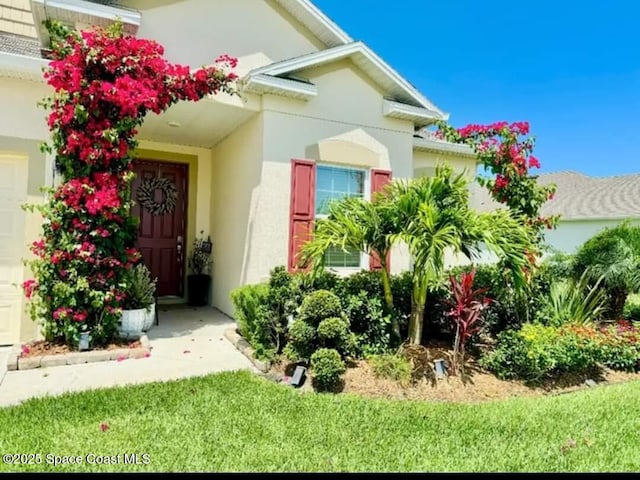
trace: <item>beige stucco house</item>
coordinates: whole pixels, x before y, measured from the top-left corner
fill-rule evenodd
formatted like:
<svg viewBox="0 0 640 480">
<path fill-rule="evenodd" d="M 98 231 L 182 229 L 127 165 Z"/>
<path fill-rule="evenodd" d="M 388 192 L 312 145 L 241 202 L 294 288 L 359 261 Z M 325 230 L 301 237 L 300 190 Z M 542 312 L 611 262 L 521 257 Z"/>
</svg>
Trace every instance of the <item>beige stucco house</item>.
<svg viewBox="0 0 640 480">
<path fill-rule="evenodd" d="M 178 301 L 184 297 L 185 260 L 196 234 L 210 235 L 213 243 L 212 304 L 231 316 L 233 312 L 228 293 L 239 285 L 264 280 L 275 265 L 291 265 L 298 246 L 295 239 L 322 210 L 327 200 L 347 194 L 367 197 L 390 178 L 406 178 L 432 173 L 437 162 L 450 162 L 455 168 L 475 173 L 475 159 L 466 148 L 437 140 L 421 129 L 448 116 L 360 41 L 355 41 L 307 0 L 140 0 L 100 1 L 70 0 L 0 0 L 0 235 L 0 345 L 33 338 L 36 329 L 27 316 L 19 284 L 30 275 L 20 259 L 29 255 L 28 246 L 39 234 L 40 218 L 20 210 L 21 203 L 43 201 L 40 186 L 56 184 L 52 157 L 40 153 L 39 144 L 48 138 L 44 111 L 35 104 L 50 92 L 40 73 L 46 62 L 40 52 L 49 42 L 40 24 L 47 18 L 59 19 L 78 28 L 109 23 L 120 17 L 128 31 L 164 44 L 169 61 L 196 67 L 207 64 L 224 52 L 239 58 L 241 97 L 218 96 L 196 103 L 180 103 L 161 116 L 149 116 L 140 131 L 137 170 L 141 177 L 159 175 L 178 183 L 180 198 L 173 213 L 146 221 L 143 253 L 163 286 L 161 296 Z M 333 252 L 328 259 L 333 268 L 346 273 L 371 265 L 362 255 Z M 400 271 L 410 265 L 407 256 L 399 249 L 391 255 L 392 271 Z"/>
</svg>

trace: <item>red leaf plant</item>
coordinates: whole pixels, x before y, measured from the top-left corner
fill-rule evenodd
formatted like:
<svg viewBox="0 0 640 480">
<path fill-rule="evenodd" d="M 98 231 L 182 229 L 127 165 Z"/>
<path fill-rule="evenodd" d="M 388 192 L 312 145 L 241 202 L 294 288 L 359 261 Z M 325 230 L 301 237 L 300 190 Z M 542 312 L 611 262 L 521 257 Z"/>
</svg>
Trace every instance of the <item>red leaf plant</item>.
<svg viewBox="0 0 640 480">
<path fill-rule="evenodd" d="M 468 340 L 482 328 L 484 310 L 491 304 L 493 300 L 485 296 L 487 288 L 473 289 L 475 272 L 474 268 L 470 273 L 463 272 L 459 281 L 454 275 L 450 276 L 450 282 L 452 299 L 444 301 L 450 308 L 446 313 L 456 328 L 456 333 L 454 343 L 453 372 L 457 374 L 460 369 L 464 373 L 465 348 Z"/>
</svg>

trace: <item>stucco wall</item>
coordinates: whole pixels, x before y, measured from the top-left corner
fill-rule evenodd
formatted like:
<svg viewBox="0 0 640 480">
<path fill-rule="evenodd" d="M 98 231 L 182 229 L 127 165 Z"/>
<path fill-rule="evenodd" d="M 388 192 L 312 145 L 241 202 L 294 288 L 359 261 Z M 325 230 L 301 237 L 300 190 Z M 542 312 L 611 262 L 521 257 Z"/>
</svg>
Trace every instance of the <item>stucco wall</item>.
<svg viewBox="0 0 640 480">
<path fill-rule="evenodd" d="M 545 232 L 545 240 L 551 247 L 564 253 L 575 253 L 582 244 L 597 233 L 608 227 L 614 227 L 621 223 L 621 220 L 591 220 L 569 221 L 560 221 L 557 229 Z M 636 226 L 640 225 L 640 220 L 635 220 L 630 223 Z"/>
<path fill-rule="evenodd" d="M 30 0 L 0 0 L 0 32 L 5 32 L 30 37 L 37 37 L 30 6 Z"/>
<path fill-rule="evenodd" d="M 263 116 L 258 114 L 217 145 L 212 152 L 210 221 L 213 246 L 213 305 L 229 315 L 233 315 L 233 309 L 229 294 L 235 288 L 246 283 L 256 283 L 262 279 L 257 267 L 261 256 L 269 257 L 275 246 L 255 232 L 256 224 L 274 222 L 274 217 L 279 211 L 278 205 L 270 205 L 265 197 L 265 188 L 271 188 L 270 184 L 261 184 L 262 166 L 262 152 L 264 140 Z M 263 218 L 257 217 L 260 207 L 267 207 L 265 212 L 263 208 Z M 275 189 L 284 189 L 284 185 L 277 185 Z"/>
<path fill-rule="evenodd" d="M 133 1 L 127 3 L 133 6 L 142 5 L 142 21 L 138 35 L 142 37 L 155 39 L 165 46 L 166 57 L 171 61 L 196 67 L 211 63 L 219 54 L 229 54 L 240 58 L 239 72 L 243 73 L 249 69 L 266 65 L 270 63 L 318 51 L 321 45 L 306 29 L 271 0 L 236 0 L 223 2 L 207 0 L 186 0 L 169 4 L 160 3 L 158 7 L 146 8 L 146 4 Z"/>
<path fill-rule="evenodd" d="M 52 90 L 44 84 L 36 82 L 6 78 L 0 78 L 0 103 L 1 107 L 0 122 L 0 135 L 19 138 L 43 140 L 50 138 L 46 121 L 47 112 L 36 105 L 44 98 L 51 94 Z"/>
<path fill-rule="evenodd" d="M 261 194 L 252 238 L 255 243 L 270 247 L 261 251 L 258 258 L 252 259 L 249 278 L 255 280 L 265 279 L 270 269 L 277 265 L 286 265 L 288 254 L 288 235 L 291 171 L 291 158 L 311 159 L 321 163 L 337 163 L 333 149 L 318 149 L 318 142 L 359 130 L 372 139 L 372 143 L 380 144 L 386 148 L 388 154 L 379 156 L 378 168 L 392 169 L 394 178 L 410 178 L 412 174 L 412 140 L 413 128 L 410 122 L 389 119 L 382 116 L 382 93 L 348 61 L 304 72 L 318 87 L 318 97 L 306 102 L 271 96 L 263 97 L 265 139 Z M 370 160 L 361 160 L 365 155 L 350 155 L 351 149 L 346 146 L 343 164 L 371 168 Z M 392 271 L 399 271 L 408 267 L 408 256 L 400 248 L 392 253 Z"/>
<path fill-rule="evenodd" d="M 476 172 L 476 162 L 475 158 L 471 158 L 458 155 L 443 154 L 434 152 L 420 151 L 414 151 L 414 169 L 417 175 L 424 173 L 430 176 L 435 174 L 435 169 L 438 164 L 447 164 L 451 165 L 455 172 L 459 172 L 466 171 L 469 179 L 474 179 Z"/>
</svg>

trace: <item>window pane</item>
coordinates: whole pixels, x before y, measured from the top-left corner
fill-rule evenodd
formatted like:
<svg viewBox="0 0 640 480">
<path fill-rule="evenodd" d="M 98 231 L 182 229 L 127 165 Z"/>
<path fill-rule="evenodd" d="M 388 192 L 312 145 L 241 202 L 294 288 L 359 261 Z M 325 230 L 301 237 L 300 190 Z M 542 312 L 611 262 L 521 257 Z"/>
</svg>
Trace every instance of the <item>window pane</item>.
<svg viewBox="0 0 640 480">
<path fill-rule="evenodd" d="M 328 210 L 327 210 L 329 202 L 332 200 L 331 192 L 326 191 L 322 191 L 318 190 L 316 194 L 316 215 L 324 215 L 328 214 Z"/>
<path fill-rule="evenodd" d="M 325 256 L 325 263 L 326 267 L 339 268 L 359 268 L 361 264 L 361 259 L 360 252 L 356 251 L 350 251 L 344 252 L 340 247 L 330 247 Z"/>
<path fill-rule="evenodd" d="M 365 172 L 361 170 L 341 168 L 325 166 L 317 166 L 316 196 L 316 215 L 322 215 L 327 214 L 327 205 L 332 200 L 338 200 L 347 197 L 364 197 L 364 190 Z"/>
</svg>

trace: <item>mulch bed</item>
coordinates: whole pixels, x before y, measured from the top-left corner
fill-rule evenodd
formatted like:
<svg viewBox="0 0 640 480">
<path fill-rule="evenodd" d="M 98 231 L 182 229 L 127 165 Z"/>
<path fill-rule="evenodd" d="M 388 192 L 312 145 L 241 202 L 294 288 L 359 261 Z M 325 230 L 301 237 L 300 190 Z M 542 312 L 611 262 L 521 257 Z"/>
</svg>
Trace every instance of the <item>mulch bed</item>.
<svg viewBox="0 0 640 480">
<path fill-rule="evenodd" d="M 37 356 L 62 355 L 78 351 L 71 348 L 65 344 L 52 343 L 44 340 L 23 344 L 22 348 L 21 357 L 24 358 Z M 97 346 L 90 349 L 96 351 L 112 350 L 124 348 L 138 348 L 143 346 L 139 340 L 132 341 L 119 339 L 107 345 L 103 346 Z"/>
<path fill-rule="evenodd" d="M 471 403 L 527 396 L 557 395 L 590 388 L 584 383 L 588 379 L 594 380 L 598 385 L 620 383 L 640 379 L 640 373 L 630 373 L 607 370 L 583 375 L 567 375 L 555 380 L 532 386 L 520 381 L 503 381 L 480 368 L 474 358 L 468 358 L 465 367 L 465 375 L 449 375 L 442 379 L 436 379 L 432 366 L 435 359 L 444 358 L 449 365 L 452 354 L 450 349 L 436 346 L 422 347 L 411 347 L 410 355 L 414 369 L 414 380 L 405 384 L 389 379 L 376 377 L 370 365 L 364 360 L 352 362 L 346 372 L 342 393 L 352 394 L 374 398 Z M 271 374 L 291 376 L 296 366 L 284 360 L 272 365 Z M 311 391 L 310 380 L 303 387 L 304 391 Z"/>
</svg>

